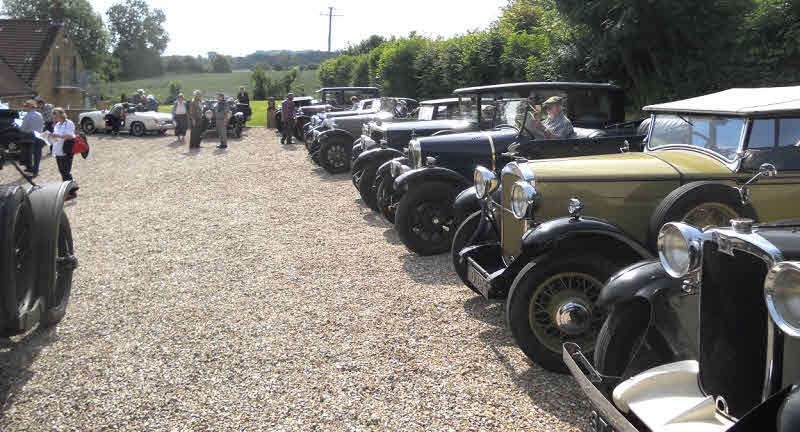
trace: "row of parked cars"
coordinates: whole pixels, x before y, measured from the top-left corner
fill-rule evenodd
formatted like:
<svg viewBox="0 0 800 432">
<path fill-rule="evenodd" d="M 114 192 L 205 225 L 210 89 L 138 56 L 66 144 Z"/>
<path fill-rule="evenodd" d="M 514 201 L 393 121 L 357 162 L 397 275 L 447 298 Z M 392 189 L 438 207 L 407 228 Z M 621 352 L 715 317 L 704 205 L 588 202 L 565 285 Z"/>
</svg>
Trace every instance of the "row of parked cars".
<svg viewBox="0 0 800 432">
<path fill-rule="evenodd" d="M 586 83 L 519 83 L 457 89 L 452 98 L 419 102 L 415 116 L 400 115 L 397 106 L 417 105 L 407 98 L 379 97 L 377 88 L 350 111 L 319 110 L 301 127 L 311 159 L 333 173 L 349 171 L 364 203 L 393 223 L 405 246 L 421 255 L 451 252 L 454 270 L 466 286 L 485 299 L 505 301 L 506 322 L 516 342 L 530 359 L 550 371 L 571 373 L 595 408 L 591 423 L 595 431 L 723 431 L 800 430 L 800 367 L 796 362 L 800 341 L 800 223 L 791 221 L 800 215 L 800 87 L 737 89 L 642 108 L 650 117 L 629 122 L 624 115 L 624 90 L 614 85 Z M 541 114 L 541 103 L 552 96 L 563 97 L 565 112 L 575 126 L 575 134 L 563 140 L 540 139 L 530 123 Z M 321 90 L 330 93 L 349 91 L 341 88 Z"/>
</svg>

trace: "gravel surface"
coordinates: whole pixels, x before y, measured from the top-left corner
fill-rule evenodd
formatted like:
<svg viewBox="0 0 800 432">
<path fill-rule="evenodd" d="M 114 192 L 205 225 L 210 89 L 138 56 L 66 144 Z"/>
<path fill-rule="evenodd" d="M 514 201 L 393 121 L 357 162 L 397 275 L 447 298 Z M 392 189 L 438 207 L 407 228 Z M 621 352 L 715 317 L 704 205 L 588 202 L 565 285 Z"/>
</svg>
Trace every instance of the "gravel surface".
<svg viewBox="0 0 800 432">
<path fill-rule="evenodd" d="M 281 146 L 273 131 L 252 128 L 225 151 L 215 150 L 213 137 L 205 139 L 202 150 L 190 153 L 170 137 L 91 137 L 92 153 L 87 161 L 76 157 L 74 174 L 81 187 L 78 202 L 68 207 L 79 261 L 69 312 L 59 327 L 0 342 L 0 430 L 483 430 L 576 431 L 587 426 L 588 406 L 570 377 L 549 373 L 527 360 L 515 345 L 503 322 L 502 305 L 477 298 L 454 275 L 447 255 L 420 258 L 406 251 L 389 224 L 363 206 L 347 175 L 330 176 L 310 162 L 302 145 Z M 41 182 L 58 178 L 54 159 L 44 158 Z M 13 170 L 0 170 L 0 184 L 19 178 Z"/>
</svg>

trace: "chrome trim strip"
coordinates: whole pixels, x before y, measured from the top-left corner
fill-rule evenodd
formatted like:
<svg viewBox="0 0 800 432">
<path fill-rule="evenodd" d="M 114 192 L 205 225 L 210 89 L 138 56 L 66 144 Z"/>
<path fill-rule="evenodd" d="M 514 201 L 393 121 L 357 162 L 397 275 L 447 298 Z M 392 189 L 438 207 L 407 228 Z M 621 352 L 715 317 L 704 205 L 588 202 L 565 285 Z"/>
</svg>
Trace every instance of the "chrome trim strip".
<svg viewBox="0 0 800 432">
<path fill-rule="evenodd" d="M 492 163 L 492 171 L 497 172 L 496 161 L 496 152 L 495 147 L 492 136 L 483 130 L 481 133 L 487 138 L 490 146 Z"/>
</svg>

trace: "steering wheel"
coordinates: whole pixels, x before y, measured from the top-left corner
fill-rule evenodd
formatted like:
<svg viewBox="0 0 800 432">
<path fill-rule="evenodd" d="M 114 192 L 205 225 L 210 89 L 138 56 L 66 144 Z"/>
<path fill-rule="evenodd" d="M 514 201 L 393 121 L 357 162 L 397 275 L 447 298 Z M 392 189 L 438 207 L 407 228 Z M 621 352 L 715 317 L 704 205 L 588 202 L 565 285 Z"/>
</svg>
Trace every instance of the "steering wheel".
<svg viewBox="0 0 800 432">
<path fill-rule="evenodd" d="M 521 130 L 517 127 L 513 125 L 509 124 L 500 124 L 502 125 L 495 126 L 494 130 L 495 129 L 512 129 L 518 132 Z"/>
</svg>

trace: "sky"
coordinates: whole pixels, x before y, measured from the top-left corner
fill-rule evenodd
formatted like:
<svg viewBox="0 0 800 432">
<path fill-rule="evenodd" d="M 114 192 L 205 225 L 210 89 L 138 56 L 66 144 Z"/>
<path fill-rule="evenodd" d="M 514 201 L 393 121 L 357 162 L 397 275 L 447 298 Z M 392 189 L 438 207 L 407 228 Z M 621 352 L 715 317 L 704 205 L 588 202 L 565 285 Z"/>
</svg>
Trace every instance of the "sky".
<svg viewBox="0 0 800 432">
<path fill-rule="evenodd" d="M 199 0 L 147 0 L 150 7 L 164 10 L 167 18 L 166 27 L 171 37 L 165 55 L 205 55 L 209 50 L 235 56 L 243 56 L 258 50 L 327 50 L 328 26 L 328 7 L 333 6 L 338 17 L 333 17 L 332 50 L 344 48 L 350 42 L 356 43 L 373 34 L 405 36 L 414 31 L 427 36 L 450 36 L 485 27 L 498 18 L 501 7 L 507 4 L 509 0 L 378 0 L 374 1 L 352 0 L 237 0 L 221 1 Z M 105 11 L 120 0 L 90 0 L 91 5 L 106 18 Z"/>
</svg>

